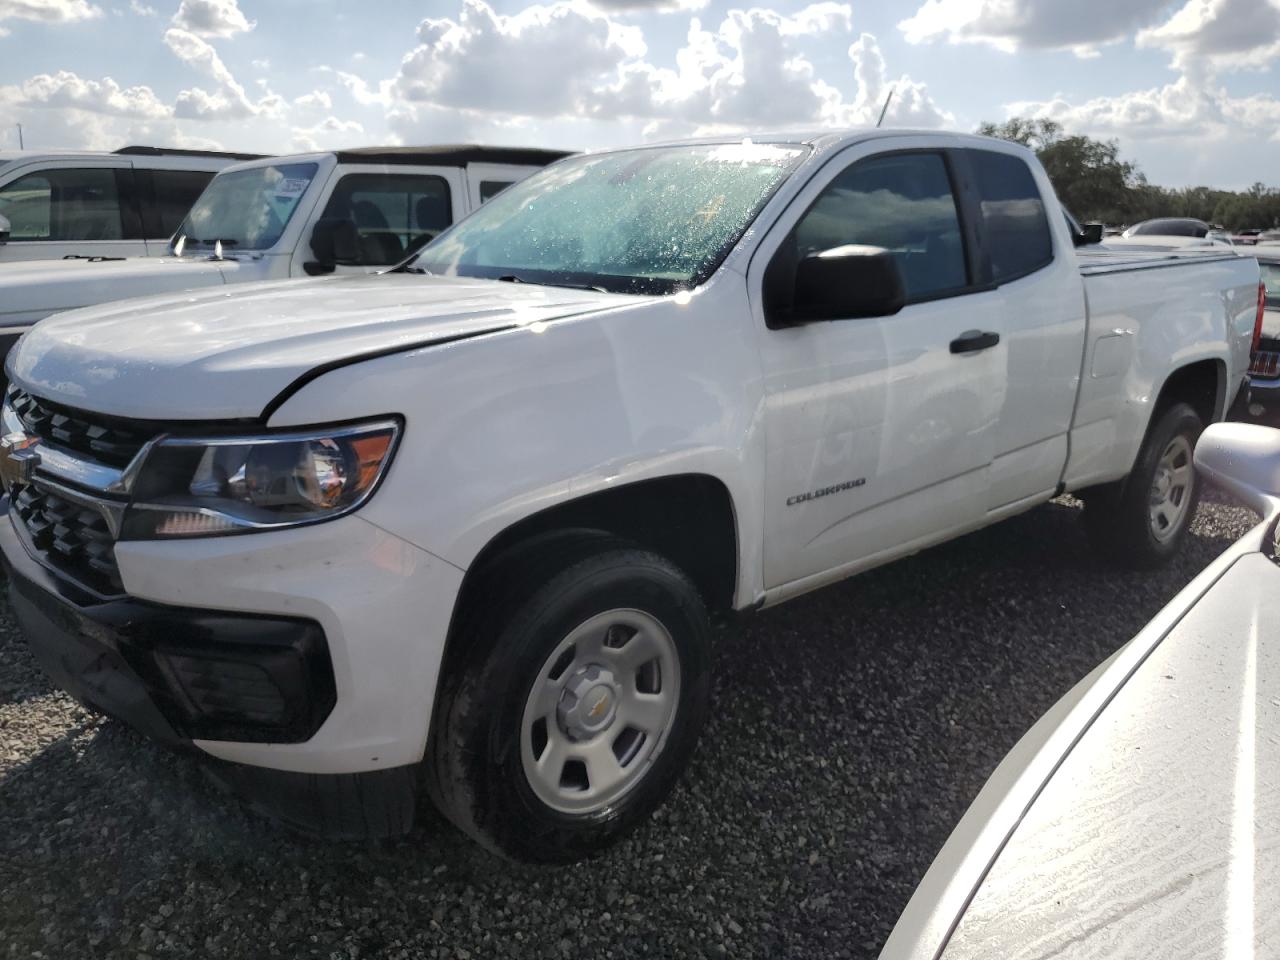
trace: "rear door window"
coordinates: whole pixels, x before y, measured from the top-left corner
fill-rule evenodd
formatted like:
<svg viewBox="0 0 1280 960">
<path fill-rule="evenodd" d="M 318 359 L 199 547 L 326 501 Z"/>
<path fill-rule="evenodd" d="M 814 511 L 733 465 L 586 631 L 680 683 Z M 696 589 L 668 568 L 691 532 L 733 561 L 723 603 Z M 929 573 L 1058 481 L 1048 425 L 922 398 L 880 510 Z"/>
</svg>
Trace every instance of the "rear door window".
<svg viewBox="0 0 1280 960">
<path fill-rule="evenodd" d="M 453 222 L 450 185 L 443 177 L 424 174 L 347 174 L 337 183 L 324 212 L 324 217 L 351 220 L 355 224 L 359 238 L 362 266 L 393 265 L 427 243 Z"/>
<path fill-rule="evenodd" d="M 972 149 L 969 153 L 977 190 L 983 229 L 991 262 L 992 280 L 998 284 L 1012 281 L 1047 266 L 1053 259 L 1052 236 L 1042 197 L 1030 169 L 1024 160 L 1014 155 Z"/>
<path fill-rule="evenodd" d="M 10 241 L 106 241 L 124 239 L 115 169 L 103 168 L 43 170 L 26 175 L 0 188 L 0 211 L 11 223 Z"/>
<path fill-rule="evenodd" d="M 892 251 L 901 269 L 909 301 L 935 297 L 967 287 L 969 279 L 956 202 L 944 158 L 937 153 L 907 153 L 879 156 L 856 162 L 837 176 L 798 223 L 792 235 L 795 262 L 812 253 L 851 244 L 881 247 Z"/>
</svg>

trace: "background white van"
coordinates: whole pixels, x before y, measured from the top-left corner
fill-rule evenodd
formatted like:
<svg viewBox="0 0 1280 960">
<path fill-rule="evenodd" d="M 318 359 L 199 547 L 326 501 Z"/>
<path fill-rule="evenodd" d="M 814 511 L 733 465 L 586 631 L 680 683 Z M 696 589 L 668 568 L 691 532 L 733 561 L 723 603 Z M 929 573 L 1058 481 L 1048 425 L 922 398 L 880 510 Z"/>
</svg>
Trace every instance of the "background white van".
<svg viewBox="0 0 1280 960">
<path fill-rule="evenodd" d="M 110 153 L 13 151 L 0 153 L 0 264 L 17 261 L 76 257 L 124 257 L 163 253 L 170 236 L 214 174 L 228 164 L 259 157 L 255 155 L 132 146 Z"/>
</svg>

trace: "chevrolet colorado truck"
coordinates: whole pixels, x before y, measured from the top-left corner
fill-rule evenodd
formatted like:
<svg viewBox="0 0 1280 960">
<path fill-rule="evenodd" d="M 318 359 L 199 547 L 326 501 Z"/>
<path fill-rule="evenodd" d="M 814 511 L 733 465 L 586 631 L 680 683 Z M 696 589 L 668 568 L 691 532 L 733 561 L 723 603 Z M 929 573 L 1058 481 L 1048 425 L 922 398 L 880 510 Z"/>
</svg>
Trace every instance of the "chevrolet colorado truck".
<svg viewBox="0 0 1280 960">
<path fill-rule="evenodd" d="M 210 172 L 163 232 L 164 242 L 150 241 L 151 250 L 99 247 L 82 251 L 97 254 L 8 266 L 0 271 L 0 358 L 33 323 L 56 312 L 146 295 L 267 280 L 338 273 L 368 273 L 394 265 L 455 221 L 510 184 L 566 154 L 562 151 L 468 145 L 427 147 L 376 147 L 261 159 L 226 167 L 214 178 Z M 0 185 L 0 214 L 5 211 L 6 187 Z M 14 181 L 13 190 L 32 182 L 26 177 Z M 15 239 L 7 247 L 0 244 L 0 262 Z M 149 252 L 163 256 L 124 256 Z M 7 171 L 0 165 L 0 184 Z"/>
<path fill-rule="evenodd" d="M 1190 456 L 1202 427 L 1221 418 L 1245 379 L 1260 300 L 1257 262 L 1226 253 L 1082 253 L 1035 156 L 1019 146 L 963 134 L 880 131 L 668 143 L 565 158 L 504 191 L 393 271 L 162 296 L 65 314 L 37 324 L 10 355 L 0 468 L 9 499 L 0 537 L 14 611 L 39 660 L 62 688 L 153 736 L 203 754 L 221 780 L 293 825 L 335 836 L 404 832 L 422 795 L 488 847 L 514 858 L 559 862 L 591 854 L 643 820 L 670 791 L 690 757 L 708 708 L 712 617 L 774 604 L 1073 492 L 1085 500 L 1087 533 L 1110 558 L 1142 565 L 1166 560 L 1185 538 L 1199 492 Z"/>
</svg>

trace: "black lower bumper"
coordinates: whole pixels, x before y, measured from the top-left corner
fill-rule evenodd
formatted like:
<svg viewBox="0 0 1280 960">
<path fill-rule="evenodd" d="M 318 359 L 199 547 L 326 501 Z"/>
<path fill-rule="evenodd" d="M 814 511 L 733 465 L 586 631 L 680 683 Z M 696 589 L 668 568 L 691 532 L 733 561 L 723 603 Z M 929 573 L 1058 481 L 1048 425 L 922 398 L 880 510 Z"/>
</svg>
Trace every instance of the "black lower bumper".
<svg viewBox="0 0 1280 960">
<path fill-rule="evenodd" d="M 7 497 L 0 499 L 0 550 L 12 609 L 34 655 L 54 682 L 73 697 L 170 746 L 190 748 L 192 739 L 285 743 L 309 740 L 332 710 L 335 702 L 334 676 L 323 631 L 314 621 L 174 607 L 126 598 L 104 601 L 49 570 L 29 554 L 10 520 Z M 417 801 L 417 769 L 411 766 L 351 774 L 305 774 L 204 758 L 211 777 L 257 809 L 305 833 L 333 838 L 366 838 L 402 834 L 412 827 Z"/>
<path fill-rule="evenodd" d="M 9 517 L 6 498 L 0 518 L 0 551 L 8 578 L 10 603 L 34 654 L 53 681 L 73 696 L 165 743 L 178 744 L 193 739 L 288 743 L 309 740 L 332 710 L 336 699 L 333 672 L 323 631 L 313 620 L 237 614 L 162 605 L 126 598 L 103 601 L 47 569 L 28 553 Z"/>
</svg>

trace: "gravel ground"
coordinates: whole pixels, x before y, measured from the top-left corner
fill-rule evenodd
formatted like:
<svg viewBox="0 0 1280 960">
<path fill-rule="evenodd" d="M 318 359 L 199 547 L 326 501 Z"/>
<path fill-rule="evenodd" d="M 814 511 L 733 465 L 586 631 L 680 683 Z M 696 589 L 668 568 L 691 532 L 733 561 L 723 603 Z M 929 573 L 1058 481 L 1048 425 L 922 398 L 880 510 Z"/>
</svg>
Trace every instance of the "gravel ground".
<svg viewBox="0 0 1280 960">
<path fill-rule="evenodd" d="M 86 713 L 46 683 L 0 605 L 0 957 L 569 957 L 874 957 L 933 856 L 995 765 L 1041 712 L 1138 629 L 1200 569 L 1254 522 L 1247 511 L 1217 498 L 1202 505 L 1189 546 L 1171 567 L 1151 575 L 1108 570 L 1088 551 L 1071 502 L 1055 502 L 1012 521 L 726 627 L 719 636 L 712 717 L 691 771 L 653 823 L 601 859 L 567 868 L 527 868 L 501 862 L 475 848 L 431 813 L 407 839 L 376 844 L 329 844 L 299 839 L 242 811 L 203 779 L 197 764 Z"/>
</svg>

